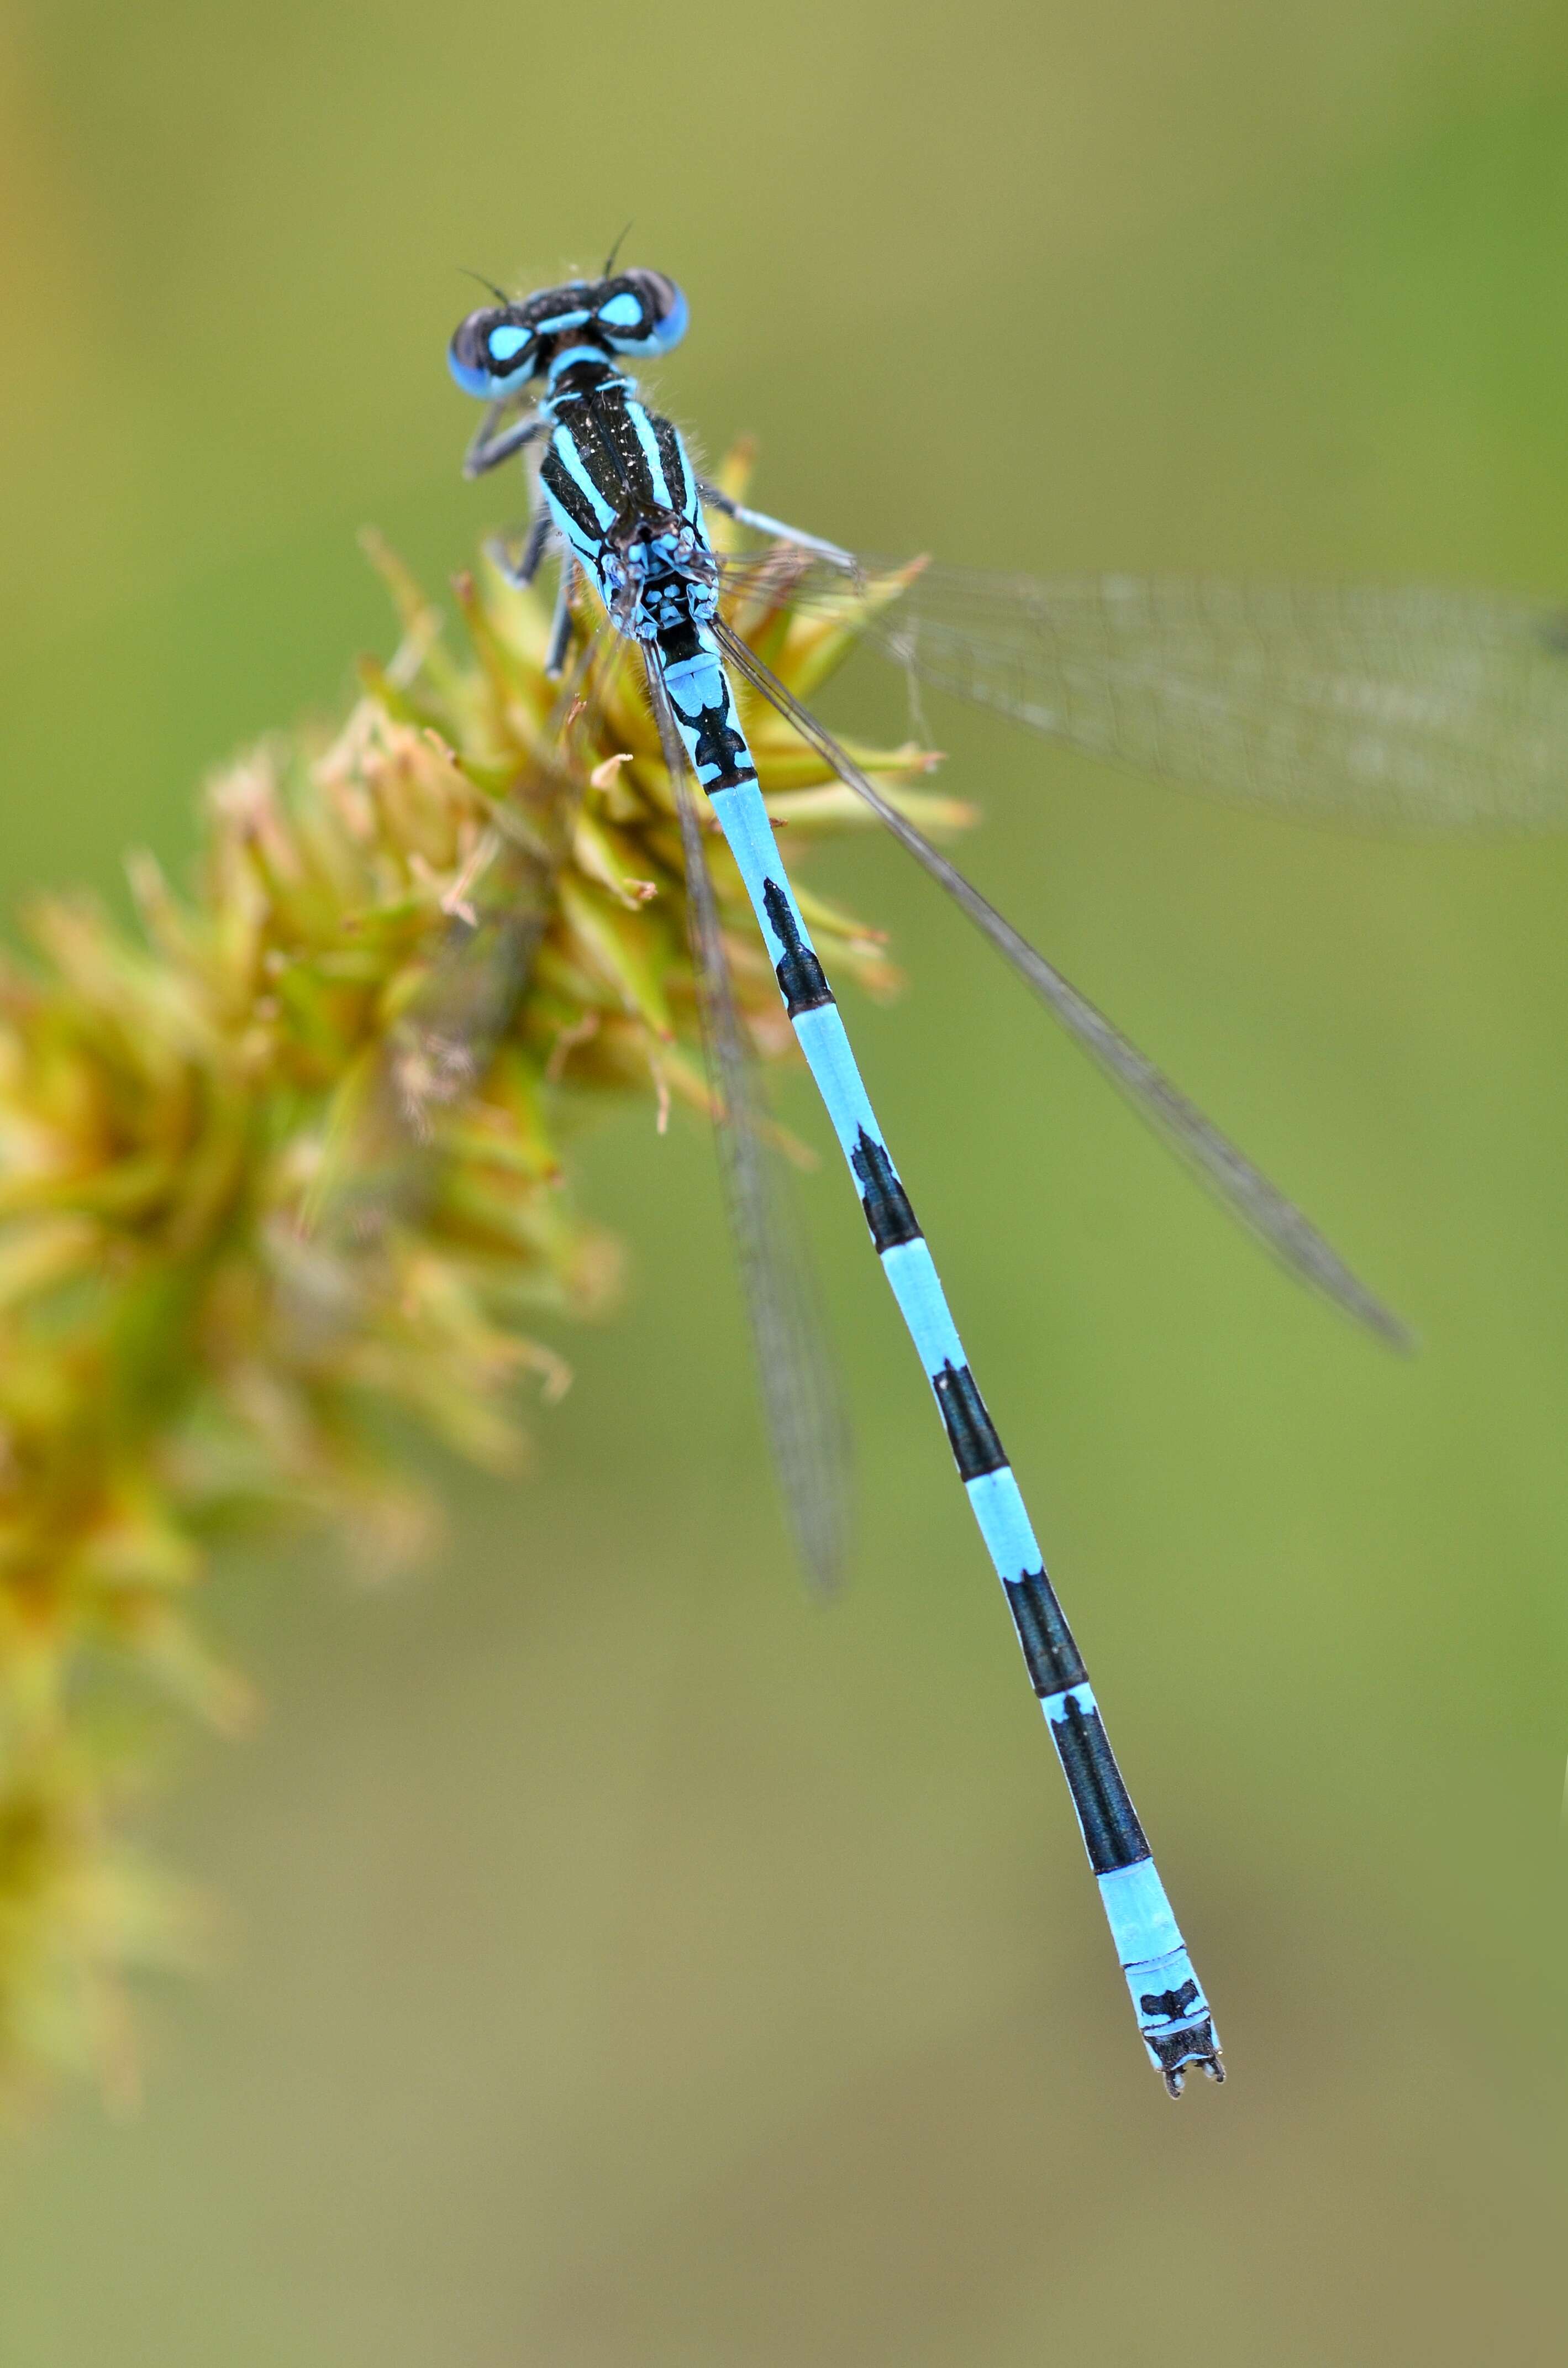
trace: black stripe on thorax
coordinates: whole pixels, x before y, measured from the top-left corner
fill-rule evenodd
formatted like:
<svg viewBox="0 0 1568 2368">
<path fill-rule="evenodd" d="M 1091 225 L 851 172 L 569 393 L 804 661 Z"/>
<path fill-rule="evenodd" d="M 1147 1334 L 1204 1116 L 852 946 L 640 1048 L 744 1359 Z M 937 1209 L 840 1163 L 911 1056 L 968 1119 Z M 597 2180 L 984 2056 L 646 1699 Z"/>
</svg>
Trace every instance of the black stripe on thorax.
<svg viewBox="0 0 1568 2368">
<path fill-rule="evenodd" d="M 1141 1861 L 1152 1853 L 1118 1767 L 1096 1708 L 1087 1707 L 1070 1694 L 1060 1717 L 1051 1714 L 1048 1722 L 1078 1814 L 1090 1862 L 1096 1876 Z"/>
<path fill-rule="evenodd" d="M 665 483 L 669 507 L 680 512 L 685 511 L 688 495 L 687 481 L 679 437 L 673 424 L 666 417 L 646 413 L 653 435 Z"/>
<path fill-rule="evenodd" d="M 1086 1682 L 1086 1671 L 1077 1646 L 1043 1566 L 1004 1584 L 1030 1680 L 1037 1696 L 1046 1698 Z"/>
<path fill-rule="evenodd" d="M 767 921 L 786 951 L 774 968 L 789 1017 L 792 1019 L 803 1012 L 832 1004 L 835 1000 L 817 955 L 804 941 L 787 896 L 778 882 L 765 879 L 763 900 Z"/>
<path fill-rule="evenodd" d="M 949 1359 L 931 1380 L 961 1480 L 965 1483 L 1006 1466 L 1008 1461 L 968 1365 L 955 1367 Z"/>
<path fill-rule="evenodd" d="M 862 1126 L 851 1159 L 852 1168 L 860 1185 L 863 1208 L 878 1254 L 921 1237 L 921 1232 L 906 1194 L 884 1146 L 872 1139 Z"/>
</svg>

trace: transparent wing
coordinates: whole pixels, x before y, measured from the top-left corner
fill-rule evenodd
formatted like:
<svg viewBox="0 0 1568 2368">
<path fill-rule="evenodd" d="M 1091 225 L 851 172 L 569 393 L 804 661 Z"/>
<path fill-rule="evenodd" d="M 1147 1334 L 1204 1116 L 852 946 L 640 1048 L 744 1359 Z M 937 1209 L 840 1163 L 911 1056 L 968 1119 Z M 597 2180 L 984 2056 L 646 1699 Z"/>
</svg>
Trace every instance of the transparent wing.
<svg viewBox="0 0 1568 2368">
<path fill-rule="evenodd" d="M 718 1108 L 716 1136 L 725 1195 L 757 1362 L 767 1429 L 791 1533 L 803 1565 L 818 1588 L 831 1592 L 842 1577 L 848 1522 L 850 1457 L 847 1424 L 820 1312 L 820 1297 L 786 1178 L 762 1140 L 759 1085 L 738 1017 L 692 787 L 664 684 L 650 663 L 649 681 L 665 762 L 677 791 L 694 965 L 710 1087 Z"/>
<path fill-rule="evenodd" d="M 444 940 L 416 998 L 352 1090 L 342 1095 L 308 1214 L 312 1231 L 324 1228 L 369 1240 L 390 1224 L 419 1222 L 437 1189 L 436 1132 L 440 1112 L 465 1100 L 484 1076 L 528 982 L 535 954 L 548 919 L 552 867 L 538 854 L 507 848 L 489 864 L 483 904 L 460 897 L 450 906 Z"/>
<path fill-rule="evenodd" d="M 1412 1345 L 1404 1325 L 1359 1281 L 1310 1221 L 1101 1013 L 1009 923 L 917 829 L 890 805 L 824 728 L 797 700 L 726 623 L 716 628 L 727 658 L 834 767 L 840 779 L 869 803 L 896 838 L 954 899 L 1118 1086 L 1240 1221 L 1296 1274 L 1397 1348 Z"/>
<path fill-rule="evenodd" d="M 504 800 L 486 800 L 489 822 L 442 899 L 447 928 L 426 975 L 392 1029 L 339 1093 L 307 1217 L 311 1228 L 370 1241 L 399 1223 L 417 1223 L 428 1211 L 440 1181 L 436 1143 L 441 1114 L 462 1104 L 483 1080 L 525 994 L 554 907 L 557 879 L 571 845 L 582 788 L 577 774 L 550 753 L 538 760 L 553 775 L 554 797 L 527 810 Z M 563 729 L 586 672 L 587 651 L 558 705 L 556 730 Z"/>
<path fill-rule="evenodd" d="M 903 568 L 886 560 L 861 558 L 847 571 L 780 547 L 725 563 L 725 582 L 739 598 L 767 598 L 770 583 L 788 583 L 790 605 L 848 621 L 864 615 L 866 637 L 924 681 L 1110 761 L 1258 803 L 1346 822 L 1414 829 L 1548 830 L 1568 825 L 1568 613 L 1509 595 L 1412 587 L 1366 587 L 1107 576 L 1034 580 L 926 564 L 891 598 Z"/>
</svg>

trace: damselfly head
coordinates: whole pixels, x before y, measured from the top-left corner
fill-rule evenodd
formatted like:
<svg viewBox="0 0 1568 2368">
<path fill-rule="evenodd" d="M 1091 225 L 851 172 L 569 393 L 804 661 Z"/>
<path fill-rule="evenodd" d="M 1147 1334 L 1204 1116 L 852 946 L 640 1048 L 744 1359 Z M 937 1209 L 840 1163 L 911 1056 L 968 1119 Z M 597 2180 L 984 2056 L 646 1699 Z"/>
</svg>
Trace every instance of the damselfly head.
<svg viewBox="0 0 1568 2368">
<path fill-rule="evenodd" d="M 682 291 L 664 275 L 646 269 L 628 269 L 594 282 L 574 281 L 537 292 L 520 302 L 486 306 L 466 315 L 451 339 L 449 357 L 452 376 L 465 392 L 490 402 L 520 389 L 548 370 L 553 358 L 570 346 L 627 355 L 656 354 L 672 348 L 685 332 L 688 310 Z"/>
</svg>

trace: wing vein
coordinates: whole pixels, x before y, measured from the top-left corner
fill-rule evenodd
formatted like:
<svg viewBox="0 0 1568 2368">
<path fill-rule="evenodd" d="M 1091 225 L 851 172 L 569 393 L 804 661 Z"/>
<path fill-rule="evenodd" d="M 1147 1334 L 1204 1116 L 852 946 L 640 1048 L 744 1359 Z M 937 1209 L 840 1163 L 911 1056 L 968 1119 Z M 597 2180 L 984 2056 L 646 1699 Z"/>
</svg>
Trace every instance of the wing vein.
<svg viewBox="0 0 1568 2368">
<path fill-rule="evenodd" d="M 734 1241 L 758 1371 L 767 1431 L 791 1534 L 807 1574 L 824 1593 L 838 1586 L 845 1560 L 851 1487 L 848 1429 L 821 1314 L 820 1295 L 785 1178 L 762 1140 L 759 1090 L 735 1001 L 692 782 L 663 681 L 651 657 L 646 667 L 664 758 L 676 792 L 686 880 L 689 933 L 726 1210 Z"/>
<path fill-rule="evenodd" d="M 1168 1078 L 998 912 L 945 856 L 880 793 L 833 737 L 725 623 L 715 628 L 728 659 L 872 809 L 895 838 L 957 903 L 1107 1074 L 1245 1226 L 1292 1271 L 1349 1313 L 1393 1348 L 1408 1349 L 1412 1338 L 1402 1322 L 1354 1273 L 1313 1224 Z"/>
</svg>

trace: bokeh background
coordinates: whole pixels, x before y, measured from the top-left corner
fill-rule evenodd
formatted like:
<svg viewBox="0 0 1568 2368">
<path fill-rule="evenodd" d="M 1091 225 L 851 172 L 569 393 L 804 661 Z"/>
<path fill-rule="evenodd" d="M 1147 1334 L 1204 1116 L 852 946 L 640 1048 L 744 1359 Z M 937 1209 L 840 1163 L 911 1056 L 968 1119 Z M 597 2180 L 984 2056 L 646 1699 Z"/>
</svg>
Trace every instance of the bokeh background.
<svg viewBox="0 0 1568 2368">
<path fill-rule="evenodd" d="M 928 1404 L 838 1173 L 807 1189 L 861 1437 L 862 1508 L 851 1589 L 826 1611 L 795 1584 L 770 1494 L 707 1144 L 629 1111 L 583 1143 L 582 1197 L 631 1242 L 634 1286 L 617 1323 L 559 1341 L 579 1371 L 522 1487 L 449 1477 L 451 1542 L 418 1581 L 364 1595 L 310 1555 L 231 1565 L 210 1612 L 271 1704 L 254 1743 L 190 1748 L 155 1839 L 227 1905 L 217 1979 L 147 1999 L 148 2096 L 128 2121 L 76 2097 L 0 2152 L 0 2356 L 9 2368 L 1032 2368 L 1040 2362 L 1552 2363 L 1563 2357 L 1560 1795 L 1568 1728 L 1568 845 L 1390 846 L 1244 816 L 937 712 L 950 782 L 987 805 L 969 857 L 981 882 L 1308 1206 L 1425 1338 L 1402 1365 L 1297 1292 L 1220 1218 L 891 848 L 828 851 L 812 874 L 895 930 L 910 991 L 849 1018 L 1221 2017 L 1233 2078 L 1171 2109 L 1142 2059 L 1065 1799 Z M 402 0 L 15 0 L 0 23 L 0 864 L 10 905 L 38 883 L 116 885 L 129 842 L 183 860 L 199 776 L 247 735 L 347 697 L 355 651 L 392 638 L 354 534 L 370 519 L 438 582 L 513 496 L 457 478 L 471 416 L 442 367 L 468 265 L 525 284 L 597 259 L 615 233 L 687 286 L 695 328 L 659 382 L 710 450 L 756 429 L 767 505 L 846 540 L 983 563 L 1568 586 L 1568 25 L 1551 0 L 1067 0 L 565 7 Z"/>
</svg>

